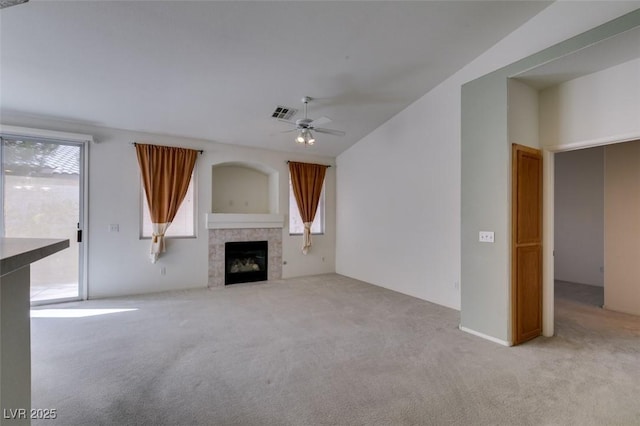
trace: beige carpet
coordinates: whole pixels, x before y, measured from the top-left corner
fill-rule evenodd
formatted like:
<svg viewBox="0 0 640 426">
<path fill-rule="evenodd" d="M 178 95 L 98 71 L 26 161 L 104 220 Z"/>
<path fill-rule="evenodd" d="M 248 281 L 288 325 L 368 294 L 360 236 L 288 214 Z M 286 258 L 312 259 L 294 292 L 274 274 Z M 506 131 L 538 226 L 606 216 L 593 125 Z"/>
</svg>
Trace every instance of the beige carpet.
<svg viewBox="0 0 640 426">
<path fill-rule="evenodd" d="M 515 348 L 503 347 L 457 330 L 459 312 L 337 275 L 324 275 L 310 278 L 228 286 L 222 289 L 175 292 L 129 298 L 102 300 L 48 306 L 37 309 L 64 309 L 64 313 L 77 313 L 76 309 L 128 308 L 133 311 L 75 318 L 32 318 L 33 408 L 57 408 L 58 419 L 32 422 L 36 425 L 568 425 L 639 425 L 640 421 L 640 318 L 611 312 L 567 298 L 557 298 L 557 337 L 538 339 Z"/>
</svg>

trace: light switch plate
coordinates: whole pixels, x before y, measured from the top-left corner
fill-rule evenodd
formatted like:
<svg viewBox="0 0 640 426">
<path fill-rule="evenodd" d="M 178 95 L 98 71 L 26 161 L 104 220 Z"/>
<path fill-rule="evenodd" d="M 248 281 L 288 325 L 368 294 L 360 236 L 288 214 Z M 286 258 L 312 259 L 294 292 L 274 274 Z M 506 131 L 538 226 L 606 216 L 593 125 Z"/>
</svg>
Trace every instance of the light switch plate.
<svg viewBox="0 0 640 426">
<path fill-rule="evenodd" d="M 479 234 L 479 241 L 482 242 L 489 243 L 493 243 L 494 241 L 494 232 L 492 231 L 480 231 Z"/>
</svg>

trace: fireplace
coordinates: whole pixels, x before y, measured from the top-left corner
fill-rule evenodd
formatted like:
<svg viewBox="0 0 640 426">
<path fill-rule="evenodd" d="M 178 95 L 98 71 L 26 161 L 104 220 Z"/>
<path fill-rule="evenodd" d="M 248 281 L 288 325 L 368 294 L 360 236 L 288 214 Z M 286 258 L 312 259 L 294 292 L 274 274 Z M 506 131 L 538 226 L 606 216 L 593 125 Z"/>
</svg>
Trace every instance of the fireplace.
<svg viewBox="0 0 640 426">
<path fill-rule="evenodd" d="M 246 224 L 238 224 L 233 227 L 234 223 L 226 222 L 223 228 L 217 228 L 215 224 L 208 223 L 209 231 L 209 274 L 208 287 L 213 288 L 225 287 L 225 269 L 226 265 L 225 258 L 225 243 L 232 242 L 268 241 L 268 262 L 267 280 L 278 280 L 282 279 L 282 270 L 283 266 L 282 253 L 282 228 L 269 227 L 257 228 L 252 223 Z M 253 217 L 258 215 L 247 215 Z"/>
<path fill-rule="evenodd" d="M 243 242 L 225 242 L 225 285 L 259 281 L 266 281 L 268 278 L 268 241 L 245 241 Z"/>
</svg>

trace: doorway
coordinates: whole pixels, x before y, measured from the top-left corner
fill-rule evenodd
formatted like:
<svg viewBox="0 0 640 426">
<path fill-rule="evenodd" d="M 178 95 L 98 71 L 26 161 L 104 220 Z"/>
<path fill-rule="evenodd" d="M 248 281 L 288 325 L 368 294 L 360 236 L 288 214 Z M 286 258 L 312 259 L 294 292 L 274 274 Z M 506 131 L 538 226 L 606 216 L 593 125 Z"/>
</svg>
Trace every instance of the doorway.
<svg viewBox="0 0 640 426">
<path fill-rule="evenodd" d="M 84 181 L 85 147 L 84 143 L 37 138 L 4 136 L 0 138 L 0 181 L 2 216 L 0 223 L 0 235 L 7 238 L 37 238 L 68 239 L 71 247 L 35 263 L 31 267 L 31 283 L 30 296 L 32 305 L 80 299 L 84 298 L 84 244 L 82 232 L 84 227 Z"/>
<path fill-rule="evenodd" d="M 604 262 L 605 170 L 604 145 L 576 150 L 559 152 L 554 155 L 555 159 L 554 221 L 555 225 L 554 240 L 554 290 L 556 304 L 561 300 L 596 307 L 602 307 L 604 303 Z"/>
<path fill-rule="evenodd" d="M 556 300 L 562 299 L 634 315 L 640 315 L 637 279 L 640 269 L 637 260 L 639 245 L 637 235 L 638 213 L 640 209 L 640 198 L 637 191 L 640 175 L 638 167 L 640 159 L 640 139 L 634 138 L 630 140 L 613 141 L 593 147 L 587 146 L 571 152 L 555 152 L 556 162 L 565 156 L 582 156 L 582 161 L 576 164 L 583 169 L 582 175 L 565 185 L 569 186 L 575 209 L 572 213 L 574 226 L 582 226 L 570 234 L 561 216 L 567 213 L 568 207 L 562 203 L 567 194 L 557 194 L 553 213 L 556 221 L 555 240 L 571 241 L 569 249 L 579 251 L 579 256 L 570 260 L 562 253 L 568 249 L 556 243 L 556 264 L 562 265 L 549 280 L 550 286 L 555 284 Z M 562 191 L 562 176 L 554 176 L 552 192 Z M 586 169 L 597 172 L 595 178 L 589 181 Z M 595 162 L 601 162 L 599 171 L 594 161 L 589 162 L 588 157 L 595 154 Z M 594 222 L 594 211 L 599 211 L 600 217 Z M 589 221 L 579 215 L 588 216 Z"/>
</svg>

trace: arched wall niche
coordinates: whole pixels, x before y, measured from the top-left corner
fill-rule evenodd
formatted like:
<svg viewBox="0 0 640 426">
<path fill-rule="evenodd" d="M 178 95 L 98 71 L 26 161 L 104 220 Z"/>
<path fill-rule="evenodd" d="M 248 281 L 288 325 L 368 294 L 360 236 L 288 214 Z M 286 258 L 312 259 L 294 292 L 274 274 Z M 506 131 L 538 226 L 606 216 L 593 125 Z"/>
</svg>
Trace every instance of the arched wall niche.
<svg viewBox="0 0 640 426">
<path fill-rule="evenodd" d="M 279 214 L 279 172 L 269 166 L 258 163 L 233 161 L 215 164 L 211 166 L 212 192 L 212 202 L 211 209 L 212 213 L 243 214 Z"/>
</svg>

